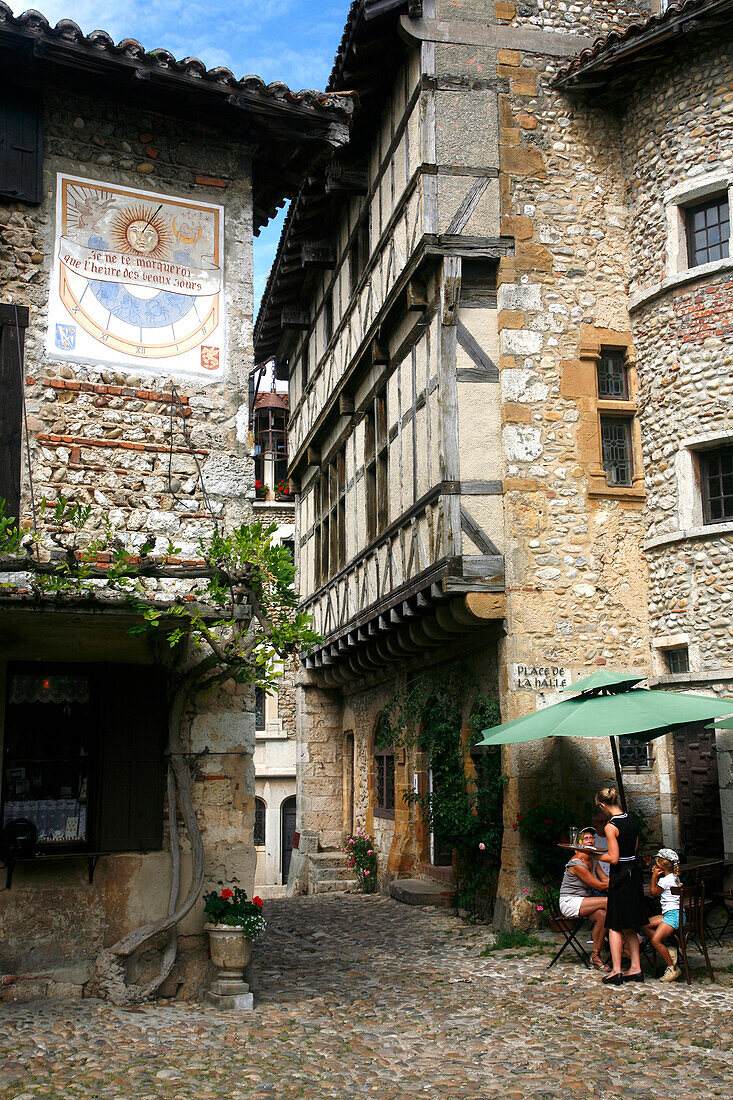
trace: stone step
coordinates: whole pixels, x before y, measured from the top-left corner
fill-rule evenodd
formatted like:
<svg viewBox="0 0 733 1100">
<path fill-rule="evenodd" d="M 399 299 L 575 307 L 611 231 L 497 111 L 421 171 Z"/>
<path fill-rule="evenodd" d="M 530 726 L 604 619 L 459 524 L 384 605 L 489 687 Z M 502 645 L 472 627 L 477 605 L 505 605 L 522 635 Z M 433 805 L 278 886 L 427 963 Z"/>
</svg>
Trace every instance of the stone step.
<svg viewBox="0 0 733 1100">
<path fill-rule="evenodd" d="M 338 867 L 346 865 L 347 855 L 343 852 L 335 850 L 329 850 L 310 853 L 308 857 L 313 867 Z"/>
<path fill-rule="evenodd" d="M 446 889 L 441 883 L 424 879 L 398 879 L 391 882 L 389 888 L 391 896 L 401 902 L 412 905 L 421 906 L 449 906 L 451 899 L 451 891 Z"/>
<path fill-rule="evenodd" d="M 354 873 L 350 868 L 345 866 L 337 867 L 313 868 L 313 880 L 318 882 L 329 881 L 339 881 L 343 880 L 352 881 L 356 881 L 356 877 Z"/>
<path fill-rule="evenodd" d="M 355 880 L 351 882 L 344 880 L 320 880 L 311 882 L 311 892 L 316 894 L 343 895 L 353 892 L 357 889 L 357 884 Z"/>
</svg>

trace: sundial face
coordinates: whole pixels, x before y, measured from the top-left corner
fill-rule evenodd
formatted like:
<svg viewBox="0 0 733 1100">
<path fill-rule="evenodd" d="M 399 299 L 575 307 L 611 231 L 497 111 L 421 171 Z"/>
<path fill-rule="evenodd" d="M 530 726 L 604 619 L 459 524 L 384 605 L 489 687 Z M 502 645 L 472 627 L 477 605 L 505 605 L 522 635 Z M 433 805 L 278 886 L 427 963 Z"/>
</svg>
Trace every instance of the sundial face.
<svg viewBox="0 0 733 1100">
<path fill-rule="evenodd" d="M 141 254 L 150 254 L 158 248 L 160 241 L 159 233 L 153 225 L 140 219 L 130 223 L 126 230 L 126 239 L 133 250 Z"/>
<path fill-rule="evenodd" d="M 137 370 L 148 361 L 152 369 L 186 373 L 223 374 L 223 209 L 217 206 L 58 175 L 56 268 L 54 274 L 48 345 L 51 355 L 111 363 Z"/>
</svg>

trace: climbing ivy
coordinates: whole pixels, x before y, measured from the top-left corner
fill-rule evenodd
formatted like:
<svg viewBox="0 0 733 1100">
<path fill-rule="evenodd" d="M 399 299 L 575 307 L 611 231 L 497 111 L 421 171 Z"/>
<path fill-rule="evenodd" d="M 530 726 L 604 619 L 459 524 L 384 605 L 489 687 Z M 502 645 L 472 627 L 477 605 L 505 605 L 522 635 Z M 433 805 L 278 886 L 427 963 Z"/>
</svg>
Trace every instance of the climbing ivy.
<svg viewBox="0 0 733 1100">
<path fill-rule="evenodd" d="M 501 757 L 499 748 L 474 755 L 475 778 L 467 768 L 467 758 L 480 738 L 482 730 L 500 721 L 499 704 L 493 697 L 477 694 L 475 680 L 466 666 L 459 666 L 447 677 L 438 673 L 425 673 L 412 680 L 389 700 L 382 713 L 376 734 L 377 747 L 416 748 L 424 753 L 433 778 L 433 791 L 420 794 L 405 792 L 404 799 L 418 806 L 425 822 L 439 843 L 449 846 L 456 851 L 458 905 L 484 917 L 491 909 L 501 855 L 503 794 L 505 781 L 501 774 Z M 463 715 L 473 696 L 468 741 L 465 745 L 462 737 Z"/>
</svg>

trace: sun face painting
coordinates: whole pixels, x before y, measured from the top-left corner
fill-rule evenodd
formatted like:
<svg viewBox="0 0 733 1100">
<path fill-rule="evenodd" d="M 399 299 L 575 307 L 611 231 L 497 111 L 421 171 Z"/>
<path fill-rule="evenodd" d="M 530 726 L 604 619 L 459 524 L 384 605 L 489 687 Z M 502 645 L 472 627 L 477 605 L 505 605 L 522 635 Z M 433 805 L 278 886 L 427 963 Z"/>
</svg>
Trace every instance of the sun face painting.
<svg viewBox="0 0 733 1100">
<path fill-rule="evenodd" d="M 117 365 L 122 368 L 220 377 L 224 370 L 223 207 L 129 189 L 59 174 L 57 178 L 56 241 L 46 350 L 54 357 Z"/>
</svg>

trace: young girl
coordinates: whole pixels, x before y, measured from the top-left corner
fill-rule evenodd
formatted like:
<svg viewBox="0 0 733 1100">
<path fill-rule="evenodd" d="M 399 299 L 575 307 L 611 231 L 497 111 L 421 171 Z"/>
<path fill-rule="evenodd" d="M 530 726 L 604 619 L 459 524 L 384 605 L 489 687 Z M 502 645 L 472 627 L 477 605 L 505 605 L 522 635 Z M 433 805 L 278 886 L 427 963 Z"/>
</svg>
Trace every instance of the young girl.
<svg viewBox="0 0 733 1100">
<path fill-rule="evenodd" d="M 664 941 L 675 932 L 679 930 L 679 915 L 680 897 L 672 894 L 672 888 L 682 886 L 678 875 L 679 859 L 677 853 L 670 849 L 663 848 L 657 853 L 652 871 L 651 895 L 660 898 L 662 913 L 651 918 L 644 930 L 651 940 L 652 944 L 665 963 L 666 969 L 660 981 L 672 982 L 681 976 L 681 971 L 677 966 L 677 946 L 666 947 Z"/>
</svg>

